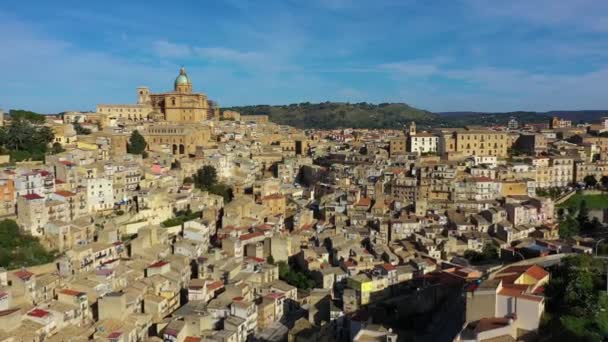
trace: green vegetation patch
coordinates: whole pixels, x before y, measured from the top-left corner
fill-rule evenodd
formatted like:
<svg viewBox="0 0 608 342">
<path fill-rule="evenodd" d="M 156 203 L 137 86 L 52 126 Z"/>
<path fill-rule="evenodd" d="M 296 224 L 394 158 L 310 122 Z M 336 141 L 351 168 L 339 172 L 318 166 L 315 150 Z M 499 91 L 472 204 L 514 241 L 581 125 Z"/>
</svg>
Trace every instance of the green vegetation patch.
<svg viewBox="0 0 608 342">
<path fill-rule="evenodd" d="M 589 194 L 577 193 L 570 198 L 558 206 L 565 208 L 578 208 L 583 200 L 586 200 L 587 208 L 592 210 L 597 209 L 603 209 L 608 208 L 608 194 Z"/>
<path fill-rule="evenodd" d="M 201 218 L 202 214 L 200 211 L 195 212 L 187 211 L 185 212 L 178 212 L 176 216 L 176 217 L 168 219 L 162 222 L 161 225 L 164 227 L 171 227 L 180 225 L 187 221 L 195 220 L 196 219 Z"/>
<path fill-rule="evenodd" d="M 32 236 L 24 234 L 20 231 L 19 227 L 15 221 L 11 220 L 0 221 L 0 266 L 9 269 L 14 269 L 22 267 L 29 267 L 53 262 L 57 258 L 57 253 L 47 251 L 40 243 L 38 239 Z"/>
</svg>

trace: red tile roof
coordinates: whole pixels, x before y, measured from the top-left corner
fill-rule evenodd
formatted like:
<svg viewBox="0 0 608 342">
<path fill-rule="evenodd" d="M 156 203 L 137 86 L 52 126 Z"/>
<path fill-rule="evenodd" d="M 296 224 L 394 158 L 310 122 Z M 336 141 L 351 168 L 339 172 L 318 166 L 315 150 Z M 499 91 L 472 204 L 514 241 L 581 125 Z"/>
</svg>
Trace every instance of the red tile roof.
<svg viewBox="0 0 608 342">
<path fill-rule="evenodd" d="M 34 317 L 41 318 L 48 316 L 50 313 L 47 311 L 40 309 L 35 309 L 31 311 L 26 315 Z"/>
<path fill-rule="evenodd" d="M 550 274 L 542 268 L 536 265 L 534 265 L 527 269 L 525 273 L 530 276 L 536 279 L 536 280 L 540 280 L 546 277 L 546 276 Z"/>
<path fill-rule="evenodd" d="M 116 331 L 108 335 L 108 339 L 117 339 L 122 336 L 122 332 Z"/>
<path fill-rule="evenodd" d="M 26 270 L 20 270 L 15 272 L 14 271 L 15 276 L 16 276 L 22 280 L 25 281 L 29 280 L 34 274 Z"/>
<path fill-rule="evenodd" d="M 254 232 L 252 233 L 244 234 L 240 236 L 239 235 L 239 240 L 243 241 L 253 239 L 255 238 L 264 236 L 265 235 L 261 232 Z"/>
<path fill-rule="evenodd" d="M 83 292 L 78 291 L 70 289 L 64 289 L 59 292 L 62 294 L 63 294 L 71 296 L 78 296 L 85 295 L 85 293 Z"/>
<path fill-rule="evenodd" d="M 149 264 L 149 268 L 158 268 L 164 266 L 168 264 L 169 263 L 164 261 L 160 260 L 162 261 L 158 261 L 150 265 Z"/>
<path fill-rule="evenodd" d="M 43 197 L 37 194 L 32 193 L 34 194 L 29 194 L 23 195 L 24 198 L 28 200 L 43 199 Z"/>
<path fill-rule="evenodd" d="M 189 336 L 187 336 L 184 340 L 184 342 L 199 342 L 201 341 L 201 337 Z"/>
<path fill-rule="evenodd" d="M 358 206 L 362 206 L 367 207 L 371 205 L 371 198 L 370 198 L 362 197 L 364 198 L 360 198 L 360 200 L 354 205 Z"/>
<path fill-rule="evenodd" d="M 66 197 L 70 197 L 75 195 L 75 193 L 69 191 L 63 190 L 59 190 L 61 191 L 57 191 L 54 193 L 60 196 Z"/>
<path fill-rule="evenodd" d="M 211 291 L 214 291 L 218 289 L 223 287 L 224 285 L 225 284 L 221 281 L 220 280 L 207 284 L 207 289 Z"/>
<path fill-rule="evenodd" d="M 396 267 L 393 265 L 389 263 L 384 263 L 382 267 L 387 271 L 392 271 L 396 270 Z"/>
</svg>

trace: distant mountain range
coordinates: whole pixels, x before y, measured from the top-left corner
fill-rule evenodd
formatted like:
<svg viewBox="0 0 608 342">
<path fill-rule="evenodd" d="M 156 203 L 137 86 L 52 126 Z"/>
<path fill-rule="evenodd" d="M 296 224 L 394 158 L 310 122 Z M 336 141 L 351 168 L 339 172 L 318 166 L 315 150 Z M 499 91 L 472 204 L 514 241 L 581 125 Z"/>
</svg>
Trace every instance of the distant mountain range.
<svg viewBox="0 0 608 342">
<path fill-rule="evenodd" d="M 442 127 L 460 127 L 468 125 L 480 125 L 484 126 L 499 125 L 506 125 L 510 118 L 514 117 L 521 123 L 536 123 L 549 122 L 551 117 L 556 116 L 571 120 L 576 123 L 580 121 L 587 122 L 598 122 L 602 116 L 608 116 L 608 110 L 529 112 L 524 111 L 497 113 L 467 112 L 443 112 L 435 113 L 410 106 L 404 103 L 387 103 L 373 104 L 364 102 L 358 103 L 325 102 L 319 103 L 312 103 L 306 102 L 287 105 L 262 105 L 231 107 L 223 109 L 237 111 L 244 115 L 268 115 L 271 121 L 301 128 L 323 128 L 327 129 L 338 128 L 400 128 L 412 121 L 416 122 L 417 126 L 423 129 Z"/>
</svg>

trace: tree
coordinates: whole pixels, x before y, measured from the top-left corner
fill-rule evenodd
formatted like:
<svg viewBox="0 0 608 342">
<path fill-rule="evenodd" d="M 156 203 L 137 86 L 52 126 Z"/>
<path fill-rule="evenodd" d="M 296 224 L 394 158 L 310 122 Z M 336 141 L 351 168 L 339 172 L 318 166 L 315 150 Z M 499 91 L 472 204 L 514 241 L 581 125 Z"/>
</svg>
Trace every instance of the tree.
<svg viewBox="0 0 608 342">
<path fill-rule="evenodd" d="M 579 234 L 580 228 L 579 224 L 573 216 L 569 214 L 564 214 L 562 218 L 559 223 L 559 227 L 558 234 L 561 239 L 569 239 Z"/>
<path fill-rule="evenodd" d="M 589 222 L 590 224 L 589 215 L 589 210 L 585 199 L 582 199 L 580 203 L 576 219 L 578 223 L 580 229 L 584 229 L 588 228 Z"/>
<path fill-rule="evenodd" d="M 592 188 L 596 186 L 598 182 L 594 175 L 588 175 L 586 176 L 585 176 L 583 180 L 585 183 L 587 187 L 592 187 Z"/>
<path fill-rule="evenodd" d="M 266 262 L 269 264 L 274 265 L 275 261 L 273 256 L 271 255 L 270 254 L 267 258 Z"/>
<path fill-rule="evenodd" d="M 0 267 L 11 269 L 38 265 L 48 263 L 54 261 L 56 254 L 53 252 L 49 252 L 44 249 L 37 238 L 29 235 L 22 234 L 16 222 L 12 220 L 7 220 L 0 221 Z"/>
<path fill-rule="evenodd" d="M 10 153 L 12 161 L 19 161 L 28 159 L 43 160 L 45 155 L 48 150 L 49 145 L 54 139 L 54 134 L 51 128 L 45 126 L 33 125 L 29 120 L 19 118 L 13 118 L 10 127 L 0 129 L 0 142 L 4 151 Z"/>
<path fill-rule="evenodd" d="M 84 127 L 78 122 L 76 121 L 73 122 L 73 127 L 76 132 L 77 135 L 89 135 L 92 133 L 91 129 Z"/>
<path fill-rule="evenodd" d="M 564 258 L 552 273 L 550 281 L 545 288 L 546 308 L 549 319 L 541 326 L 540 332 L 543 337 L 553 337 L 557 340 L 572 341 L 602 341 L 608 332 L 608 298 L 602 290 L 604 286 L 602 279 L 602 272 L 605 266 L 603 261 L 595 259 L 588 255 L 581 254 Z"/>
<path fill-rule="evenodd" d="M 127 148 L 128 153 L 142 155 L 144 155 L 147 144 L 144 137 L 136 130 L 134 130 L 131 135 L 129 141 Z"/>
<path fill-rule="evenodd" d="M 607 188 L 608 188 L 608 176 L 602 176 L 600 180 L 600 182 L 602 186 L 602 187 Z"/>
<path fill-rule="evenodd" d="M 13 110 L 8 111 L 12 121 L 21 120 L 27 121 L 33 124 L 39 125 L 44 124 L 46 120 L 46 116 L 31 111 L 21 110 L 17 110 L 11 109 Z"/>
<path fill-rule="evenodd" d="M 210 190 L 212 186 L 217 183 L 217 173 L 214 167 L 209 165 L 205 165 L 200 169 L 197 172 L 194 177 L 194 182 L 196 187 L 205 190 Z"/>
<path fill-rule="evenodd" d="M 194 182 L 193 178 L 191 177 L 185 177 L 183 180 L 183 184 L 193 184 Z"/>
<path fill-rule="evenodd" d="M 65 151 L 65 150 L 60 143 L 56 142 L 54 142 L 52 148 L 52 152 L 53 154 L 57 154 Z"/>
<path fill-rule="evenodd" d="M 485 260 L 495 260 L 499 258 L 498 251 L 498 249 L 491 243 L 487 243 L 483 248 L 482 253 Z"/>
</svg>

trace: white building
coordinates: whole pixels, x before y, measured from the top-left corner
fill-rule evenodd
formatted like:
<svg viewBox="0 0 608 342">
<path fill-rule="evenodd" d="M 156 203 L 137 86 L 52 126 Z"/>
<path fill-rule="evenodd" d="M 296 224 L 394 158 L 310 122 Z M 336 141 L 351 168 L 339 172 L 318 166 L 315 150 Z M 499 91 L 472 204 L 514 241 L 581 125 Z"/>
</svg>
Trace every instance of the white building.
<svg viewBox="0 0 608 342">
<path fill-rule="evenodd" d="M 428 133 L 415 133 L 415 135 L 410 135 L 408 138 L 408 152 L 416 153 L 420 154 L 425 153 L 436 153 L 438 144 L 438 137 L 432 134 Z"/>
<path fill-rule="evenodd" d="M 109 210 L 113 209 L 114 205 L 113 182 L 112 180 L 103 178 L 90 178 L 86 179 L 87 197 L 87 201 L 88 207 L 90 212 Z"/>
</svg>

